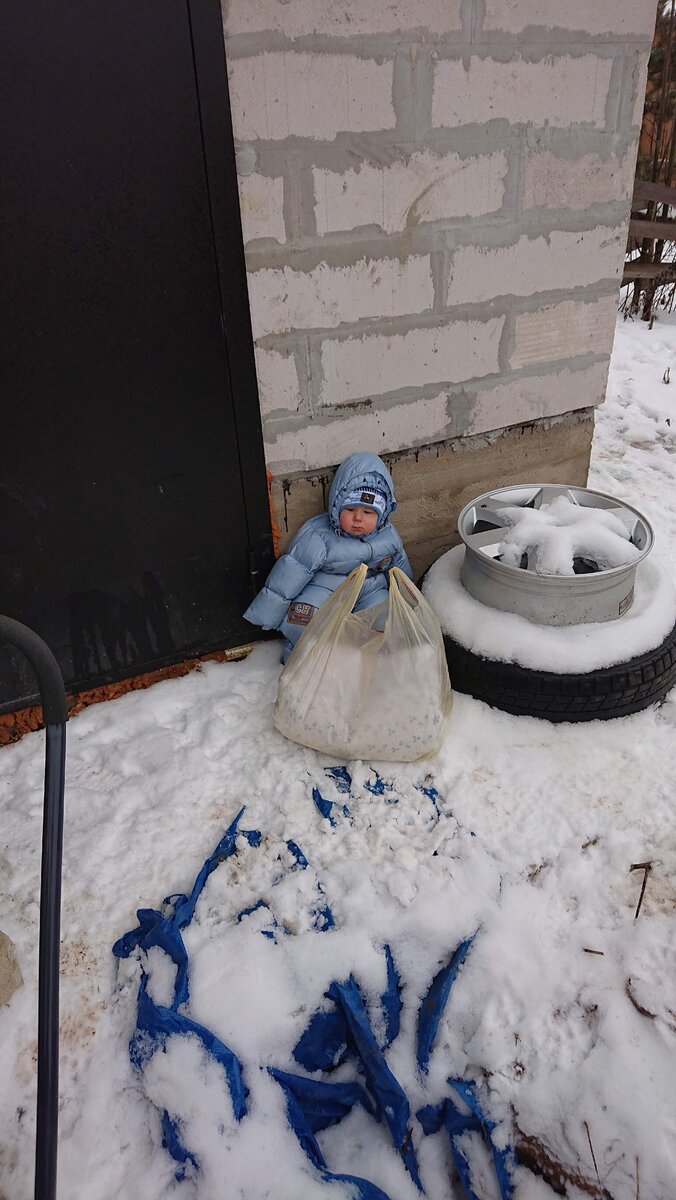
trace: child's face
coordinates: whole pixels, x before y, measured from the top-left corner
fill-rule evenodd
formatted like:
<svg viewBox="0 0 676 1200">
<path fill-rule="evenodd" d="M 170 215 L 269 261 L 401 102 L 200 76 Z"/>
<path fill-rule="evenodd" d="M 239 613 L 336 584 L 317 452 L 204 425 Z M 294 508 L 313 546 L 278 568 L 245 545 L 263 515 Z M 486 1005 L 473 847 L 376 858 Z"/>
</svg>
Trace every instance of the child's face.
<svg viewBox="0 0 676 1200">
<path fill-rule="evenodd" d="M 339 519 L 341 529 L 348 534 L 354 536 L 367 536 L 375 531 L 378 520 L 378 514 L 372 509 L 360 506 L 342 507 Z"/>
</svg>

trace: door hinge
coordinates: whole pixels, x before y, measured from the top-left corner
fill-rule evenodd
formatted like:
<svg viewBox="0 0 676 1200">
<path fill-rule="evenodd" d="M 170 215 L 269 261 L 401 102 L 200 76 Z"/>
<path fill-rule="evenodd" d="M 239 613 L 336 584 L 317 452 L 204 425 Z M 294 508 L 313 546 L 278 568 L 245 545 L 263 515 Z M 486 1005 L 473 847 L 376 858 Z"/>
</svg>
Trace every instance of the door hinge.
<svg viewBox="0 0 676 1200">
<path fill-rule="evenodd" d="M 258 593 L 274 563 L 274 554 L 271 538 L 266 538 L 255 547 L 250 547 L 248 553 L 248 569 L 250 583 L 253 595 Z"/>
</svg>

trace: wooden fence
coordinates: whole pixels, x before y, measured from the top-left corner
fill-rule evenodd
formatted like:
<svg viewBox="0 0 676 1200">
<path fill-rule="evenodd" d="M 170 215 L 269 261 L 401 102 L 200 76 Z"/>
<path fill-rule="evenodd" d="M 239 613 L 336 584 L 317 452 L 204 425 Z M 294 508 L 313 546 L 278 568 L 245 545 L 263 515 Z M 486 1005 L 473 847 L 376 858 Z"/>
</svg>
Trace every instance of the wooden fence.
<svg viewBox="0 0 676 1200">
<path fill-rule="evenodd" d="M 655 261 L 656 242 L 676 242 L 676 219 L 666 217 L 650 221 L 641 210 L 652 202 L 676 208 L 676 188 L 657 183 L 636 180 L 632 200 L 632 209 L 629 226 L 628 254 L 640 249 L 641 257 L 625 262 L 622 282 L 623 286 L 641 279 L 657 281 L 661 284 L 676 282 L 676 263 Z"/>
</svg>

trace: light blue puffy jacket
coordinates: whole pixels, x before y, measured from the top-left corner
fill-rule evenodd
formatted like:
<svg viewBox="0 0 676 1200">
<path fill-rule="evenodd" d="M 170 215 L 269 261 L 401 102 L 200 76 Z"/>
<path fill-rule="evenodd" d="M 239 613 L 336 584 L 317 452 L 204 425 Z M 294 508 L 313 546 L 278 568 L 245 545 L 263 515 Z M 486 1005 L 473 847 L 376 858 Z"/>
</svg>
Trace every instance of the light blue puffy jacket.
<svg viewBox="0 0 676 1200">
<path fill-rule="evenodd" d="M 388 521 L 396 506 L 392 479 L 386 465 L 374 453 L 356 453 L 347 458 L 337 470 L 330 488 L 328 511 L 306 521 L 290 543 L 287 553 L 277 560 L 264 586 L 243 615 L 247 620 L 266 629 L 278 628 L 293 645 L 303 631 L 302 618 L 289 623 L 287 616 L 291 602 L 319 608 L 358 564 L 368 563 L 368 573 L 354 611 L 379 603 L 387 597 L 389 568 L 396 565 L 412 578 L 411 568 L 399 534 Z M 376 530 L 368 536 L 356 537 L 340 530 L 339 515 L 345 497 L 356 490 L 379 489 L 387 498 L 386 511 L 380 516 Z"/>
</svg>

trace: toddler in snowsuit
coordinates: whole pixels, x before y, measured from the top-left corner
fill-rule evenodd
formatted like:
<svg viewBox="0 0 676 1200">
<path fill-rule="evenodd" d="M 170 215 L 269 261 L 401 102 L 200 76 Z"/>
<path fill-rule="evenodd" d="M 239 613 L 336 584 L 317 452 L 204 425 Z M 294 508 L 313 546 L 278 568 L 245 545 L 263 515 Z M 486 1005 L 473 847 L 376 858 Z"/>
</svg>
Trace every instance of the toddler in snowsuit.
<svg viewBox="0 0 676 1200">
<path fill-rule="evenodd" d="M 328 511 L 306 521 L 290 543 L 287 553 L 276 562 L 264 586 L 244 614 L 247 620 L 266 629 L 279 628 L 285 639 L 283 658 L 284 662 L 316 611 L 359 564 L 368 564 L 368 573 L 353 611 L 359 611 L 381 603 L 388 595 L 388 570 L 395 565 L 412 578 L 411 568 L 399 534 L 388 521 L 396 506 L 392 478 L 384 463 L 374 453 L 356 453 L 347 458 L 337 470 L 330 489 Z"/>
</svg>

